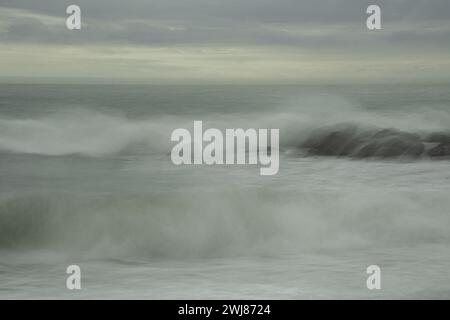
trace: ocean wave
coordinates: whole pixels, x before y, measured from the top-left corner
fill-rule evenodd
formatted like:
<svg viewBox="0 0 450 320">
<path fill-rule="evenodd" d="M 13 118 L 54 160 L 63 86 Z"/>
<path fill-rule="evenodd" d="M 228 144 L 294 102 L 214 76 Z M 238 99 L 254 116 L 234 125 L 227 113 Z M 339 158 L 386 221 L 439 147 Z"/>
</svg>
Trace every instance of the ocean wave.
<svg viewBox="0 0 450 320">
<path fill-rule="evenodd" d="M 213 191 L 200 193 L 122 195 L 118 194 L 100 197 L 88 196 L 75 196 L 61 193 L 20 195 L 3 197 L 0 202 L 0 249 L 50 249 L 70 255 L 84 255 L 88 257 L 103 258 L 137 257 L 142 259 L 167 258 L 205 257 L 257 254 L 273 255 L 285 252 L 305 252 L 327 250 L 343 250 L 381 246 L 412 245 L 436 242 L 447 243 L 450 239 L 447 227 L 450 217 L 445 209 L 450 205 L 448 197 L 442 192 L 424 193 L 392 192 L 376 190 L 377 197 L 373 196 L 373 190 L 345 191 L 328 193 L 300 192 L 254 191 L 242 193 L 238 191 Z"/>
<path fill-rule="evenodd" d="M 159 115 L 132 119 L 120 114 L 83 109 L 76 109 L 56 112 L 37 118 L 16 119 L 8 118 L 0 118 L 0 152 L 60 156 L 76 154 L 92 157 L 121 154 L 167 154 L 173 146 L 170 140 L 171 132 L 177 128 L 192 129 L 194 120 L 202 120 L 205 128 L 217 128 L 223 130 L 227 128 L 280 128 L 280 147 L 284 150 L 299 149 L 309 155 L 345 156 L 360 158 L 373 157 L 418 157 L 423 155 L 433 157 L 450 155 L 450 117 L 448 113 L 437 110 L 424 114 L 411 112 L 407 114 L 385 114 L 370 111 L 335 100 L 333 101 L 315 101 L 299 105 L 278 107 L 269 112 L 258 112 L 226 113 L 215 114 L 206 112 L 202 117 L 191 115 Z"/>
<path fill-rule="evenodd" d="M 150 153 L 163 150 L 162 140 L 166 133 L 165 123 L 160 120 L 139 121 L 128 119 L 122 116 L 81 109 L 52 114 L 48 116 L 34 119 L 0 119 L 0 150 L 7 152 L 56 156 L 76 154 L 87 156 L 100 156 L 125 152 L 129 149 L 139 150 Z"/>
</svg>

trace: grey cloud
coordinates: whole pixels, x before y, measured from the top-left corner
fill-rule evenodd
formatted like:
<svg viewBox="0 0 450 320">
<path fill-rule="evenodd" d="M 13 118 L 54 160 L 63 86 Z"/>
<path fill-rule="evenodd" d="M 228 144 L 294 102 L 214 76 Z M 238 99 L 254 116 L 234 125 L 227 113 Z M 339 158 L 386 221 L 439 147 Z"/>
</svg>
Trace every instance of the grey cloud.
<svg viewBox="0 0 450 320">
<path fill-rule="evenodd" d="M 88 16 L 94 19 L 127 19 L 131 18 L 150 19 L 180 19 L 186 21 L 201 21 L 206 19 L 269 22 L 302 23 L 325 23 L 348 22 L 354 21 L 359 18 L 369 4 L 377 4 L 382 7 L 387 20 L 410 19 L 429 20 L 450 18 L 450 2 L 446 0 L 325 0 L 318 1 L 308 0 L 125 0 L 39 0 L 35 1 L 23 0 L 1 0 L 0 6 L 14 8 L 20 8 L 51 15 L 61 15 L 69 4 L 79 4 Z"/>
<path fill-rule="evenodd" d="M 282 0 L 156 0 L 149 1 L 139 0 L 41 0 L 37 1 L 13 0 L 1 0 L 0 9 L 7 8 L 25 10 L 36 15 L 31 17 L 15 17 L 13 13 L 0 28 L 0 42 L 36 42 L 59 44 L 128 44 L 138 46 L 205 45 L 231 46 L 236 45 L 289 46 L 305 48 L 344 48 L 350 45 L 360 47 L 376 45 L 395 46 L 400 41 L 403 45 L 416 46 L 422 43 L 434 43 L 440 47 L 446 45 L 444 40 L 448 39 L 448 28 L 450 24 L 450 0 L 328 0 L 316 1 Z M 384 30 L 368 38 L 365 23 L 367 5 L 375 3 L 381 5 Z M 74 3 L 80 5 L 85 26 L 81 31 L 73 32 L 66 30 L 63 23 L 67 6 Z M 431 29 L 421 32 L 421 27 L 429 23 L 441 23 L 445 30 Z M 46 17 L 61 18 L 61 24 L 45 24 Z M 402 24 L 402 30 L 398 30 L 397 24 Z"/>
</svg>

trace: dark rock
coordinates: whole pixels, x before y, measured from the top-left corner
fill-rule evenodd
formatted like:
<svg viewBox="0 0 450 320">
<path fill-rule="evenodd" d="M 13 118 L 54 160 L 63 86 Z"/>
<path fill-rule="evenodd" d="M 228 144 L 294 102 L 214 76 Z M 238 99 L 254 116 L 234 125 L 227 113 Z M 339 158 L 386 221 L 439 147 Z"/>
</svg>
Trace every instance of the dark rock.
<svg viewBox="0 0 450 320">
<path fill-rule="evenodd" d="M 351 154 L 354 148 L 358 146 L 359 142 L 356 127 L 352 126 L 345 126 L 340 128 L 329 128 L 319 131 L 313 132 L 309 138 L 302 144 L 302 147 L 307 148 L 310 154 L 332 156 L 347 156 Z"/>
<path fill-rule="evenodd" d="M 372 138 L 377 139 L 384 138 L 390 136 L 391 136 L 399 134 L 399 131 L 395 129 L 391 129 L 391 128 L 389 129 L 383 129 L 379 131 L 378 131 L 374 134 L 373 134 Z"/>
<path fill-rule="evenodd" d="M 370 141 L 360 146 L 360 148 L 353 153 L 352 156 L 358 158 L 369 158 L 374 156 L 377 150 L 378 146 L 377 142 L 373 141 Z"/>
<path fill-rule="evenodd" d="M 390 158 L 403 156 L 410 157 L 418 157 L 425 151 L 425 146 L 419 140 L 413 139 L 409 136 L 405 136 L 401 134 L 397 136 L 388 137 L 379 141 L 379 145 L 378 149 L 375 154 L 376 157 Z"/>
<path fill-rule="evenodd" d="M 416 158 L 427 154 L 430 156 L 450 156 L 450 134 L 442 133 L 434 133 L 425 138 L 421 135 L 402 131 L 391 128 L 385 129 L 370 129 L 362 130 L 355 125 L 349 124 L 342 124 L 336 126 L 324 128 L 314 131 L 306 141 L 301 145 L 309 154 L 327 156 L 345 156 L 357 158 L 371 158 L 369 157 L 382 158 L 409 157 Z M 435 141 L 441 141 L 438 146 Z"/>
<path fill-rule="evenodd" d="M 420 140 L 419 136 L 403 132 L 389 129 L 379 131 L 368 139 L 361 146 L 353 155 L 354 157 L 359 158 L 379 157 L 384 158 L 389 158 L 405 156 L 410 157 L 419 157 L 425 150 L 425 146 Z"/>
<path fill-rule="evenodd" d="M 450 143 L 450 133 L 436 132 L 434 133 L 432 133 L 425 138 L 424 141 L 428 142 L 437 143 L 441 143 L 446 144 Z"/>
<path fill-rule="evenodd" d="M 450 143 L 442 143 L 430 149 L 427 153 L 428 156 L 435 157 L 441 157 L 450 156 Z"/>
</svg>

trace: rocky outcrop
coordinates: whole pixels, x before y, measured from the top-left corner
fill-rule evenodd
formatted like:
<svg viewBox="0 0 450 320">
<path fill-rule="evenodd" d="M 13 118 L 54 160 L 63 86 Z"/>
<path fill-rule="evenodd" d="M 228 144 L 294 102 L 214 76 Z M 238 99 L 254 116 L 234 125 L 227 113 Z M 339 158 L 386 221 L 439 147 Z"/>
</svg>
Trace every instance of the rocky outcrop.
<svg viewBox="0 0 450 320">
<path fill-rule="evenodd" d="M 391 158 L 402 157 L 415 158 L 420 157 L 426 154 L 425 139 L 420 135 L 388 128 L 389 129 L 367 129 L 363 130 L 354 125 L 343 124 L 336 126 L 323 128 L 315 131 L 302 143 L 301 148 L 306 149 L 308 154 L 312 155 L 331 156 L 362 158 Z M 432 154 L 437 154 L 448 153 L 450 144 L 446 144 L 440 148 L 436 147 L 427 151 Z M 444 141 L 448 136 L 435 134 L 429 136 L 427 140 L 434 141 Z"/>
<path fill-rule="evenodd" d="M 441 143 L 427 151 L 427 155 L 431 157 L 450 157 L 450 143 Z"/>
</svg>

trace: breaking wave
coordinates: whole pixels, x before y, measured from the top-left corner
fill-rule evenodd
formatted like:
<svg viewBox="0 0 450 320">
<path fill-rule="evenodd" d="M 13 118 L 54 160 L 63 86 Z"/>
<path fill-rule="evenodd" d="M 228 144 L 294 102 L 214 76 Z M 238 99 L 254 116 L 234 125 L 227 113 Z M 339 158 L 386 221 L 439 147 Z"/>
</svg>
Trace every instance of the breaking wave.
<svg viewBox="0 0 450 320">
<path fill-rule="evenodd" d="M 443 193 L 426 194 L 396 193 L 377 191 L 377 197 L 383 196 L 382 204 L 370 191 L 327 193 L 269 192 L 258 190 L 243 194 L 238 192 L 213 192 L 198 194 L 189 193 L 152 196 L 148 194 L 121 196 L 117 194 L 106 197 L 76 197 L 61 193 L 24 195 L 3 197 L 0 203 L 0 249 L 51 249 L 69 254 L 80 254 L 97 258 L 126 257 L 147 258 L 170 257 L 202 257 L 247 254 L 278 254 L 284 252 L 295 252 L 373 247 L 380 245 L 413 245 L 426 242 L 448 242 L 450 238 L 447 227 L 450 217 L 445 210 L 450 204 L 449 198 Z"/>
<path fill-rule="evenodd" d="M 269 112 L 256 112 L 211 114 L 206 109 L 202 119 L 188 115 L 162 115 L 136 119 L 129 118 L 124 115 L 81 109 L 50 114 L 37 118 L 18 119 L 0 118 L 0 151 L 5 152 L 58 156 L 76 154 L 87 156 L 100 156 L 124 153 L 167 153 L 171 150 L 170 134 L 174 129 L 183 127 L 192 130 L 193 120 L 203 120 L 204 126 L 222 129 L 229 128 L 280 128 L 280 146 L 285 149 L 297 148 L 311 155 L 323 155 L 365 157 L 377 156 L 386 157 L 392 156 L 447 155 L 450 151 L 448 144 L 450 140 L 450 116 L 447 111 L 429 110 L 425 113 L 409 111 L 407 115 L 399 113 L 374 113 L 338 100 L 332 102 L 319 100 L 290 106 L 280 106 Z M 323 106 L 328 103 L 329 107 Z"/>
<path fill-rule="evenodd" d="M 296 159 L 294 165 L 279 178 L 279 184 L 255 181 L 255 188 L 246 189 L 242 186 L 225 190 L 208 185 L 203 186 L 202 192 L 157 189 L 157 182 L 148 180 L 155 193 L 146 188 L 130 194 L 118 190 L 87 193 L 51 192 L 43 188 L 41 192 L 15 186 L 7 190 L 19 190 L 0 195 L 0 249 L 52 249 L 70 254 L 83 254 L 94 258 L 125 257 L 198 257 L 249 254 L 278 254 L 282 251 L 295 252 L 388 246 L 422 244 L 426 242 L 448 242 L 450 238 L 447 227 L 450 222 L 448 188 L 432 189 L 427 184 L 414 189 L 420 179 L 429 179 L 431 171 L 405 178 L 410 190 L 388 189 L 383 179 L 390 172 L 399 173 L 397 167 L 373 178 L 379 182 L 374 188 L 366 187 L 364 166 L 359 173 L 361 183 L 350 184 L 356 164 L 343 160 L 348 167 L 335 169 L 345 178 L 337 190 L 325 189 L 331 180 L 321 165 L 309 167 L 317 188 L 303 181 L 305 171 L 295 171 L 302 164 Z M 207 128 L 280 128 L 280 146 L 286 150 L 297 150 L 306 155 L 353 157 L 409 157 L 446 155 L 450 117 L 448 112 L 430 111 L 423 113 L 409 111 L 407 115 L 399 113 L 372 112 L 335 100 L 326 102 L 322 101 L 298 105 L 278 107 L 271 111 L 238 113 L 205 113 L 202 119 L 188 115 L 164 115 L 135 118 L 105 112 L 76 110 L 23 119 L 0 118 L 0 148 L 2 152 L 56 156 L 78 154 L 88 157 L 142 153 L 167 154 L 171 147 L 170 134 L 174 128 L 192 128 L 193 120 L 202 120 Z M 445 168 L 433 163 L 433 174 L 441 176 Z M 321 160 L 308 158 L 314 164 Z M 167 179 L 162 172 L 159 180 Z M 285 180 L 288 188 L 282 188 Z"/>
</svg>

